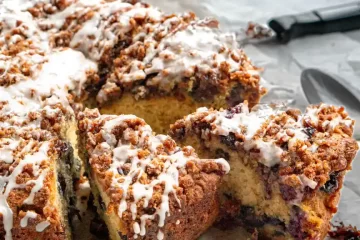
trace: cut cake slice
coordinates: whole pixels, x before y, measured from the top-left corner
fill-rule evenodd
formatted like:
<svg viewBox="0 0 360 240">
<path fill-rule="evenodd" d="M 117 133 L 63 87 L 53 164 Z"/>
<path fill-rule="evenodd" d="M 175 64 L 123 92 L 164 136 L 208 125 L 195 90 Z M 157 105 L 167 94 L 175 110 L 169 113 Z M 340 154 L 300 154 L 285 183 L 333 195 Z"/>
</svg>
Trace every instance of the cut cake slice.
<svg viewBox="0 0 360 240">
<path fill-rule="evenodd" d="M 223 175 L 229 170 L 229 166 L 224 159 L 210 160 L 200 160 L 191 147 L 180 148 L 169 136 L 161 135 L 155 135 L 145 121 L 133 115 L 100 115 L 98 110 L 86 110 L 80 117 L 79 126 L 83 149 L 87 147 L 84 155 L 88 155 L 89 172 L 93 193 L 97 202 L 98 210 L 108 226 L 111 239 L 181 239 L 188 240 L 197 238 L 214 222 L 218 215 L 219 205 L 217 194 L 218 185 Z"/>
<path fill-rule="evenodd" d="M 196 113 L 189 115 L 178 121 L 171 127 L 171 135 L 182 143 L 191 145 L 196 149 L 200 157 L 205 158 L 223 157 L 231 164 L 231 171 L 224 179 L 222 189 L 224 218 L 238 220 L 247 226 L 258 228 L 260 235 L 273 239 L 324 239 L 329 229 L 329 221 L 336 212 L 344 177 L 347 171 L 351 169 L 351 163 L 355 156 L 358 149 L 358 144 L 352 137 L 354 122 L 347 114 L 342 107 L 336 107 L 323 104 L 308 107 L 304 114 L 295 109 L 287 109 L 277 106 L 265 105 L 257 105 L 250 111 L 246 102 L 235 107 L 225 110 L 215 110 L 204 108 L 198 109 Z"/>
</svg>

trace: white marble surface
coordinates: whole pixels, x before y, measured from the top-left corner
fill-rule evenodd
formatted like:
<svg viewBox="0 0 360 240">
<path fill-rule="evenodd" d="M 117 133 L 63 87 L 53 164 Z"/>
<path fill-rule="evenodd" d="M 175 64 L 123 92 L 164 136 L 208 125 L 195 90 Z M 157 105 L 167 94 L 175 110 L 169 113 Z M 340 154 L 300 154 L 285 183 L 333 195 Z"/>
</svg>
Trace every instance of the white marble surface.
<svg viewBox="0 0 360 240">
<path fill-rule="evenodd" d="M 346 83 L 360 93 L 360 30 L 346 33 L 336 33 L 318 36 L 312 36 L 294 40 L 286 45 L 275 44 L 251 45 L 246 46 L 246 51 L 255 64 L 266 68 L 263 76 L 268 83 L 289 87 L 295 91 L 296 106 L 303 108 L 305 104 L 300 87 L 300 73 L 305 68 L 319 68 L 340 75 L 345 79 Z M 222 28 L 226 31 L 239 31 L 246 26 L 249 21 L 254 21 L 260 23 L 265 23 L 272 17 L 311 10 L 318 8 L 351 2 L 355 0 L 278 0 L 272 1 L 266 0 L 148 0 L 146 1 L 168 12 L 175 12 L 192 11 L 201 17 L 213 16 L 219 19 Z M 353 163 L 353 170 L 347 175 L 338 212 L 333 221 L 340 221 L 360 227 L 360 157 Z M 211 236 L 216 236 L 211 232 Z"/>
</svg>

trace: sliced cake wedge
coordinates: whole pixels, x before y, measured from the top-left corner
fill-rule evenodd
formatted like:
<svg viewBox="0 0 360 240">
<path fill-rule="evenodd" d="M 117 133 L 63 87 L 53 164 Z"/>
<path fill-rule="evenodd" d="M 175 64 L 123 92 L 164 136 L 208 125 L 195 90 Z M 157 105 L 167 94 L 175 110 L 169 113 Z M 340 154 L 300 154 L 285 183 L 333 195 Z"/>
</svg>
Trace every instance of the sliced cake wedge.
<svg viewBox="0 0 360 240">
<path fill-rule="evenodd" d="M 260 235 L 273 239 L 323 239 L 328 232 L 330 219 L 336 211 L 344 176 L 351 167 L 351 163 L 355 156 L 358 149 L 358 144 L 352 137 L 354 122 L 347 114 L 343 108 L 323 104 L 308 107 L 304 114 L 295 109 L 287 109 L 281 106 L 257 105 L 250 111 L 246 102 L 235 107 L 225 110 L 215 110 L 204 108 L 198 109 L 196 113 L 189 115 L 178 121 L 171 127 L 171 135 L 183 144 L 189 144 L 196 149 L 200 157 L 205 158 L 223 157 L 230 163 L 231 171 L 224 179 L 222 189 L 225 218 L 232 218 L 240 221 L 246 226 L 258 228 Z"/>
<path fill-rule="evenodd" d="M 182 239 L 187 240 L 196 239 L 214 222 L 218 215 L 219 205 L 217 190 L 223 175 L 229 171 L 229 165 L 224 159 L 208 160 L 202 160 L 198 158 L 192 147 L 180 147 L 167 135 L 155 135 L 145 121 L 133 115 L 100 115 L 98 110 L 87 110 L 79 116 L 79 126 L 82 142 L 83 155 L 88 157 L 88 168 L 92 191 L 97 202 L 98 211 L 108 226 L 111 239 Z"/>
<path fill-rule="evenodd" d="M 65 164 L 68 160 L 68 147 L 66 143 L 43 130 L 35 129 L 19 135 L 13 133 L 7 134 L 12 131 L 1 131 L 0 138 L 0 236 L 4 239 L 8 240 L 15 239 L 52 239 L 63 240 L 72 238 L 68 219 L 68 196 L 66 192 L 71 190 L 71 185 L 66 185 L 66 179 L 71 178 L 70 168 L 66 168 Z M 30 136 L 37 136 L 37 138 L 29 137 Z"/>
</svg>

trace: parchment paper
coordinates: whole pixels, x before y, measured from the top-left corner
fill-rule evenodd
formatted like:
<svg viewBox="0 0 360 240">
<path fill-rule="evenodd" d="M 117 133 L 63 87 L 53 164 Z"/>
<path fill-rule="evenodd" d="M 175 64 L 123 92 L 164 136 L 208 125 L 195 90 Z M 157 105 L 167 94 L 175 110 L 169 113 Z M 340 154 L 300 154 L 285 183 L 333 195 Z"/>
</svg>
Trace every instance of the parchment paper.
<svg viewBox="0 0 360 240">
<path fill-rule="evenodd" d="M 290 93 L 295 100 L 294 105 L 303 109 L 307 103 L 304 99 L 300 86 L 300 75 L 302 70 L 306 68 L 319 68 L 339 75 L 354 89 L 360 94 L 360 30 L 346 33 L 337 33 L 303 38 L 295 40 L 286 45 L 275 44 L 247 45 L 244 49 L 256 65 L 266 68 L 263 77 L 269 84 L 285 86 L 293 89 L 294 93 L 279 92 L 274 96 L 284 100 Z M 328 6 L 351 2 L 355 0 L 146 0 L 150 3 L 168 12 L 182 12 L 191 10 L 201 17 L 213 16 L 219 20 L 224 31 L 239 31 L 247 26 L 248 21 L 254 21 L 258 23 L 265 23 L 272 17 L 288 14 L 302 12 Z M 360 228 L 360 155 L 353 162 L 353 170 L 347 174 L 337 215 L 333 218 L 333 222 L 342 221 L 346 224 L 352 224 Z M 211 229 L 204 239 L 244 239 L 246 234 L 241 231 L 237 233 L 231 232 L 219 234 L 217 230 Z M 264 101 L 270 100 L 265 97 Z"/>
</svg>

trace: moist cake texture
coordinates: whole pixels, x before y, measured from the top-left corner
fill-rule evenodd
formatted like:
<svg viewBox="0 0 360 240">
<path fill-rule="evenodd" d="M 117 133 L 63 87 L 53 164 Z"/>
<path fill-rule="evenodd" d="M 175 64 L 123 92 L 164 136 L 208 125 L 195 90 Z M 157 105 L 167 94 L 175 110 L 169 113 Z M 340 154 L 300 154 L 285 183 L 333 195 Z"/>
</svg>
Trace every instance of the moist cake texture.
<svg viewBox="0 0 360 240">
<path fill-rule="evenodd" d="M 336 211 L 345 172 L 351 169 L 351 163 L 358 149 L 358 145 L 352 137 L 354 120 L 350 119 L 344 109 L 324 104 L 308 107 L 304 114 L 295 109 L 286 109 L 280 106 L 257 105 L 250 111 L 246 102 L 233 108 L 219 111 L 205 108 L 198 109 L 196 113 L 189 115 L 178 121 L 171 128 L 171 135 L 183 143 L 192 145 L 198 152 L 200 156 L 205 158 L 220 157 L 227 159 L 231 166 L 231 171 L 224 179 L 224 183 L 222 187 L 225 219 L 238 219 L 250 227 L 257 227 L 261 236 L 267 237 L 271 239 L 324 239 L 329 229 L 329 221 Z"/>
<path fill-rule="evenodd" d="M 152 129 L 141 119 L 133 115 L 100 115 L 98 110 L 87 110 L 80 115 L 79 128 L 83 139 L 86 139 L 86 148 L 89 161 L 89 170 L 99 211 L 109 228 L 111 239 L 195 239 L 211 225 L 217 217 L 219 209 L 219 202 L 217 196 L 217 188 L 221 178 L 229 169 L 229 165 L 224 159 L 208 160 L 199 160 L 192 147 L 179 148 L 169 136 L 153 134 Z"/>
</svg>

